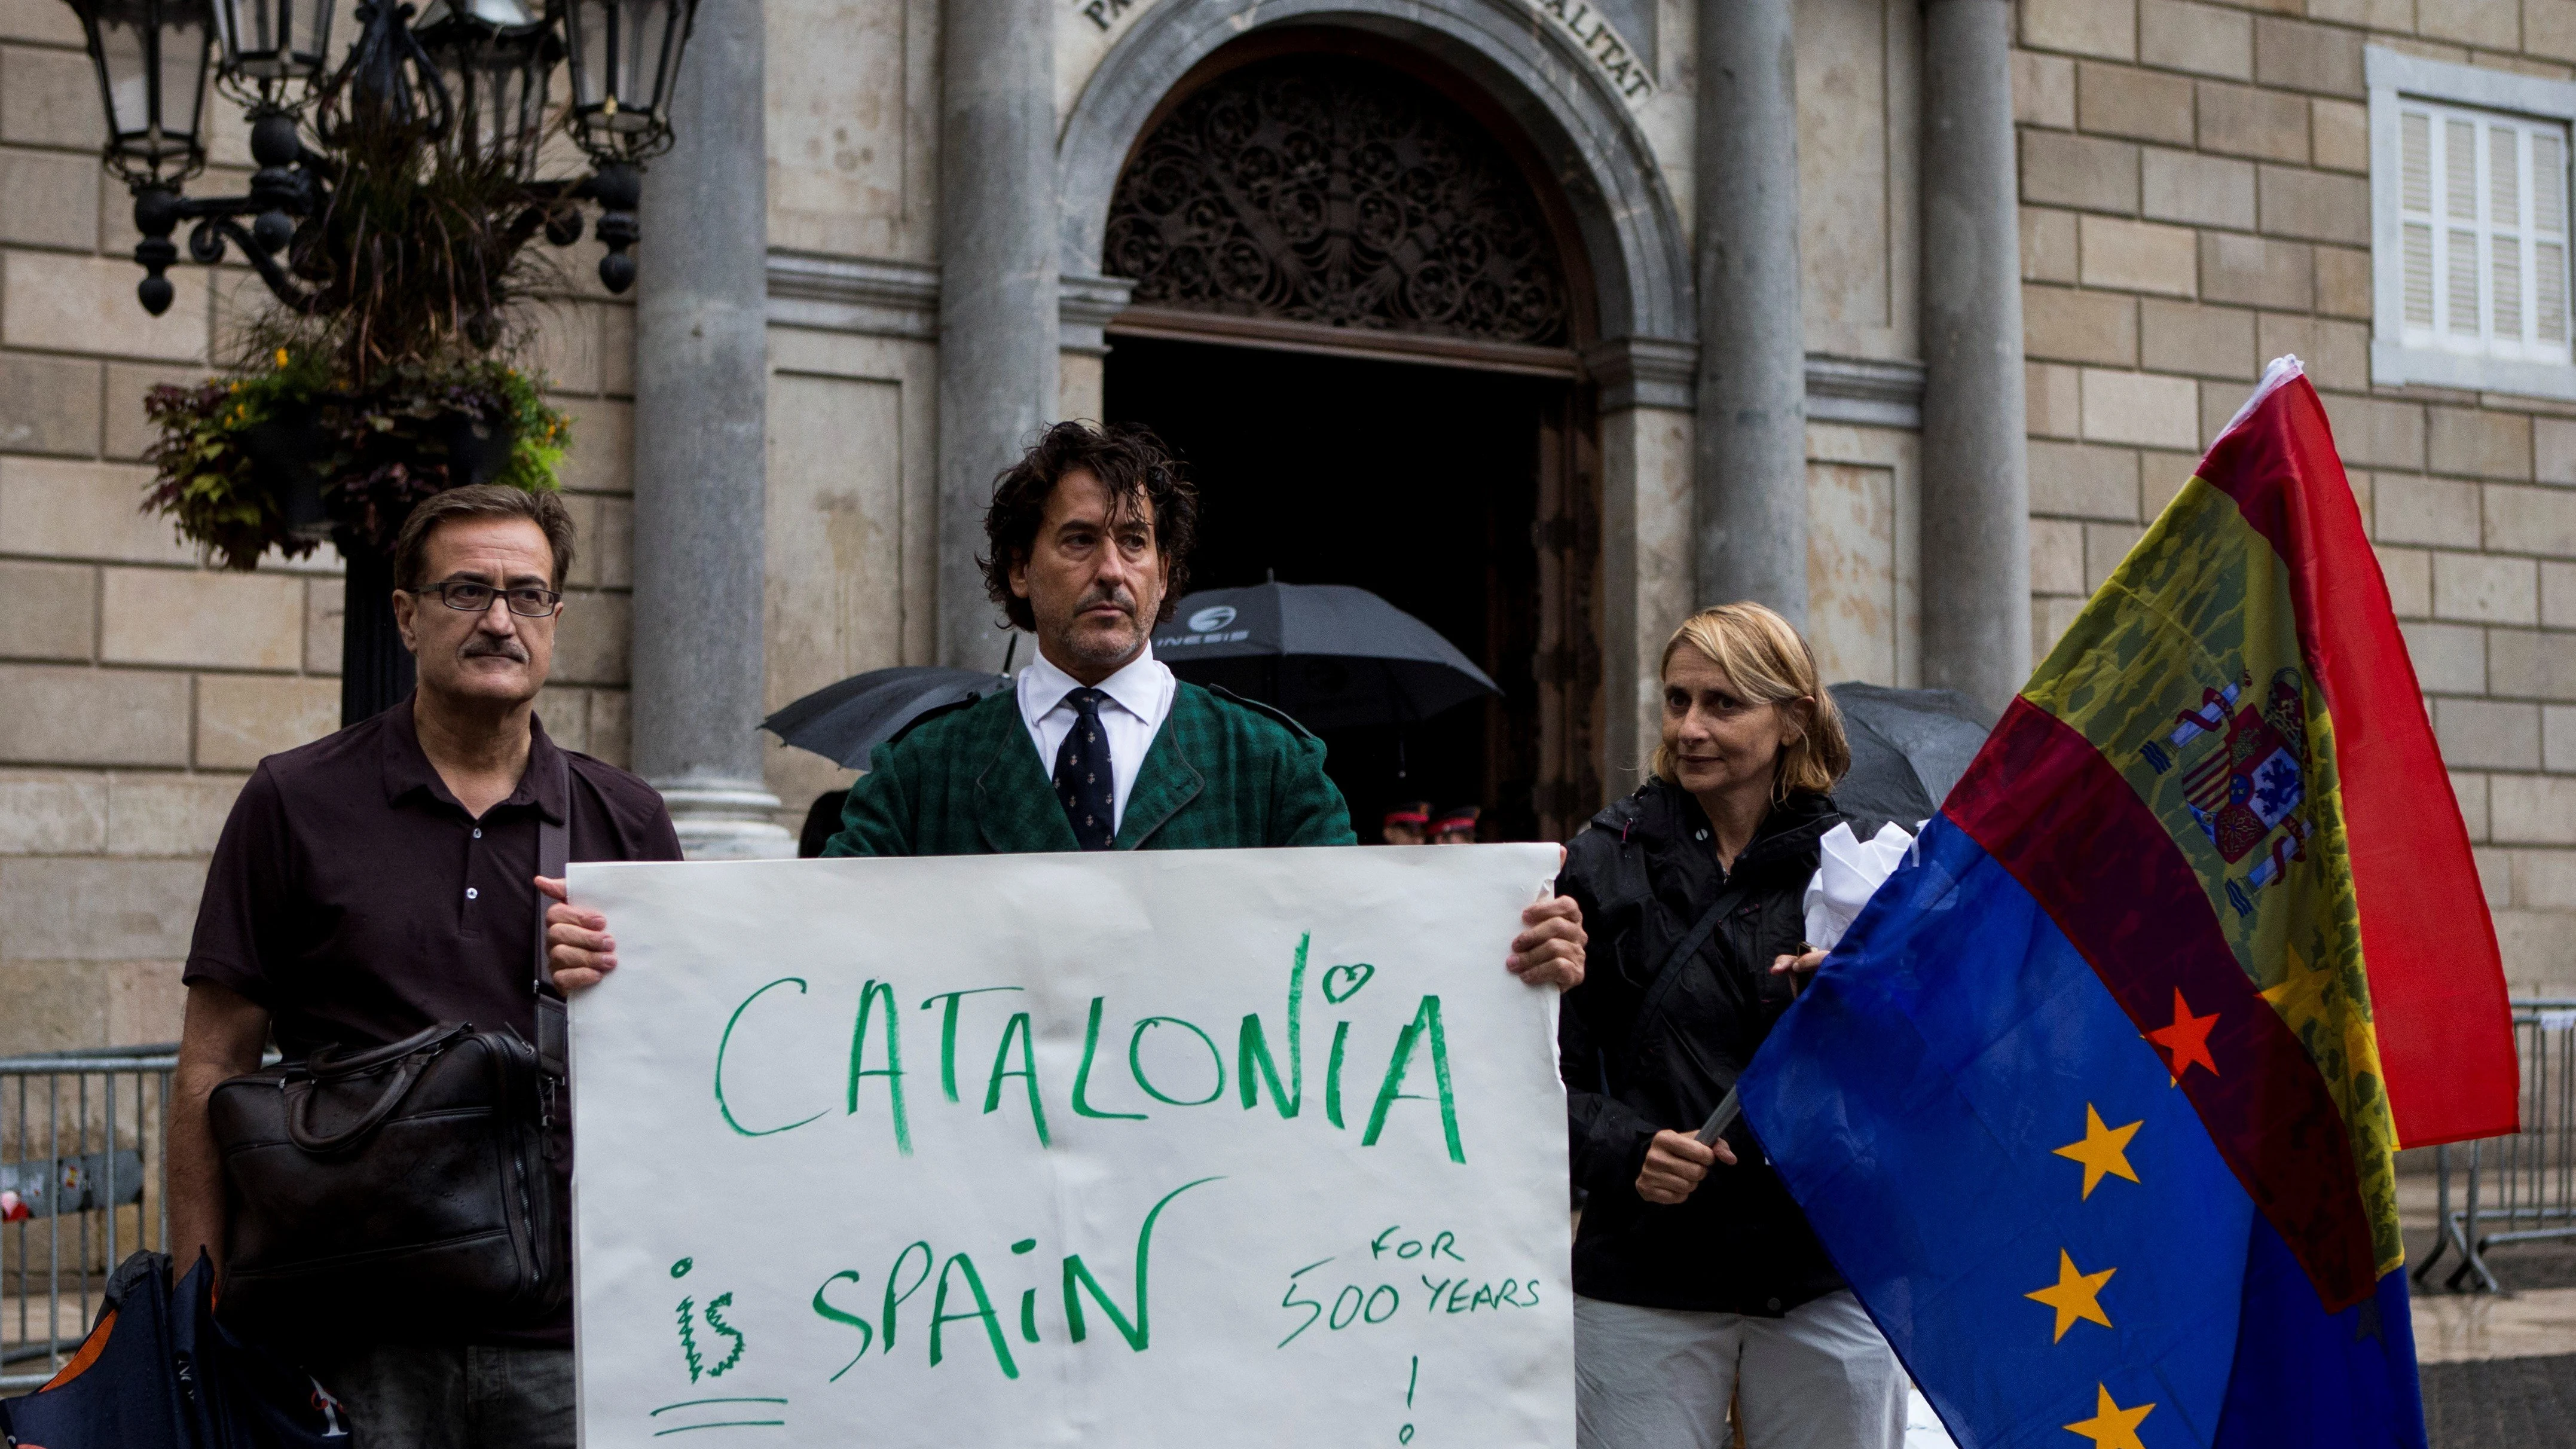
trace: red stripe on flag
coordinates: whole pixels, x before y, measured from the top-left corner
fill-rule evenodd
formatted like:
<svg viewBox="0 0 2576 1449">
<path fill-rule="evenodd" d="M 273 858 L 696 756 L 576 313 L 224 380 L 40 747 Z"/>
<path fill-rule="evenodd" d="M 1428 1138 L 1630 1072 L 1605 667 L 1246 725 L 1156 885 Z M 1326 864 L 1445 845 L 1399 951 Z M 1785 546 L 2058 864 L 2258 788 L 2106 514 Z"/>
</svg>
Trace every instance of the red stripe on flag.
<svg viewBox="0 0 2576 1449">
<path fill-rule="evenodd" d="M 2142 1035 L 2172 1026 L 2178 990 L 2194 1017 L 2218 1016 L 2204 1040 L 2211 1069 L 2182 1063 L 2184 1051 L 2167 1056 L 2215 1144 L 2257 1207 L 2296 1254 L 2331 1312 L 2370 1297 L 2377 1279 L 2374 1244 L 2343 1120 L 2314 1064 L 2270 1004 L 2260 998 L 2220 931 L 2202 883 L 2165 828 L 2091 742 L 2027 700 L 2016 700 L 1943 809 L 2033 896 L 2090 964 Z"/>
<path fill-rule="evenodd" d="M 2377 560 L 2367 540 L 2322 407 L 2303 376 L 2277 388 L 2209 450 L 2199 475 L 2235 499 L 2242 515 L 2288 562 L 2302 646 L 2333 723 L 2341 797 L 2380 1061 L 2399 1141 L 2411 1147 L 2515 1132 L 2518 1124 L 2518 1078 L 2507 988 L 2480 878 Z"/>
</svg>

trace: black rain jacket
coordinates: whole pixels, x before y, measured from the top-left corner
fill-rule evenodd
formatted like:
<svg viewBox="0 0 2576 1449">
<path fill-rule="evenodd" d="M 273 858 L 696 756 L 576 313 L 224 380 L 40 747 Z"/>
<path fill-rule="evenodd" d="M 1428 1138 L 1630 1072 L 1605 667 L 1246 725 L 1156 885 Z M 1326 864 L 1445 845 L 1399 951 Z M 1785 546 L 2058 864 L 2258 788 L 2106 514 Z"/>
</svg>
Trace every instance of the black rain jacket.
<svg viewBox="0 0 2576 1449">
<path fill-rule="evenodd" d="M 1728 877 L 1717 865 L 1707 819 L 1694 798 L 1658 777 L 1600 812 L 1571 844 L 1557 891 L 1578 901 L 1589 940 L 1587 978 L 1564 997 L 1560 1023 L 1561 1070 L 1568 1090 L 1571 1163 L 1575 1183 L 1589 1191 L 1573 1253 L 1574 1291 L 1585 1297 L 1640 1306 L 1776 1316 L 1845 1285 L 1742 1120 L 1725 1134 L 1739 1165 L 1715 1164 L 1694 1194 L 1679 1205 L 1649 1204 L 1636 1193 L 1636 1179 L 1655 1131 L 1697 1132 L 1793 998 L 1787 977 L 1770 974 L 1772 960 L 1803 944 L 1803 891 L 1819 865 L 1819 837 L 1842 819 L 1829 796 L 1798 792 L 1772 810 Z M 1667 993 L 1653 1020 L 1636 1020 L 1655 973 L 1732 878 L 1748 887 Z"/>
</svg>

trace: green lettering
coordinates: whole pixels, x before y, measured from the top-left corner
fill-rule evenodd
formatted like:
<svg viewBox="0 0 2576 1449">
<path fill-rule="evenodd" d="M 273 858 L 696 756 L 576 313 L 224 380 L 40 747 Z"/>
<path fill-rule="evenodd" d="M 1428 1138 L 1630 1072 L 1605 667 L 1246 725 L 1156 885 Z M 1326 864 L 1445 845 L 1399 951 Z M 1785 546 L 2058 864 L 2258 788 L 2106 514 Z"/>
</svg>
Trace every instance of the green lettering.
<svg viewBox="0 0 2576 1449">
<path fill-rule="evenodd" d="M 1337 1022 L 1329 1056 L 1325 1103 L 1326 1116 L 1331 1125 L 1337 1128 L 1345 1127 L 1341 1105 L 1341 1076 L 1351 1024 L 1348 1020 Z"/>
<path fill-rule="evenodd" d="M 1079 1116 L 1103 1119 L 1146 1120 L 1146 1114 L 1098 1111 L 1090 1107 L 1087 1101 L 1087 1086 L 1094 1062 L 1103 1013 L 1104 998 L 1095 996 L 1090 1004 L 1082 1055 L 1072 1096 L 1073 1111 Z"/>
<path fill-rule="evenodd" d="M 1259 1093 L 1254 1074 L 1256 1063 L 1283 1120 L 1296 1118 L 1302 1105 L 1302 993 L 1311 939 L 1311 932 L 1302 934 L 1293 959 L 1287 997 L 1286 1036 L 1290 1070 L 1288 1084 L 1284 1089 L 1258 1013 L 1247 1014 L 1241 1022 L 1238 1053 L 1238 1080 L 1241 1104 L 1248 1111 L 1257 1105 Z"/>
<path fill-rule="evenodd" d="M 941 1031 L 941 1083 L 946 1100 L 954 1104 L 960 1100 L 956 1083 L 955 1066 L 955 1041 L 959 1015 L 959 1001 L 966 996 L 991 992 L 1018 991 L 1024 989 L 1017 986 L 999 986 L 941 993 L 925 999 L 920 1009 L 928 1010 L 934 1002 L 944 1002 Z"/>
<path fill-rule="evenodd" d="M 820 1112 L 779 1127 L 760 1129 L 747 1129 L 731 1113 L 724 1089 L 724 1060 L 732 1032 L 748 1007 L 762 995 L 777 986 L 793 984 L 799 994 L 805 994 L 808 985 L 803 978 L 788 977 L 774 980 L 755 990 L 736 1007 L 721 1035 L 714 1072 L 714 1093 L 722 1118 L 732 1130 L 747 1137 L 771 1135 L 804 1125 L 824 1115 Z"/>
<path fill-rule="evenodd" d="M 934 1367 L 942 1362 L 944 1326 L 947 1322 L 977 1319 L 981 1321 L 999 1366 L 1009 1380 L 1019 1376 L 1000 1323 L 970 1257 L 963 1252 L 953 1255 L 941 1268 L 934 1304 L 934 1317 L 931 1329 L 929 1362 Z M 964 1279 L 978 1306 L 972 1311 L 950 1314 L 946 1310 L 950 1272 L 962 1267 Z"/>
<path fill-rule="evenodd" d="M 861 1335 L 861 1343 L 856 1355 L 826 1382 L 834 1382 L 862 1359 L 874 1341 L 874 1329 L 868 1320 L 836 1308 L 827 1301 L 826 1292 L 832 1284 L 847 1280 L 854 1284 L 860 1281 L 862 1275 L 854 1270 L 844 1270 L 829 1277 L 816 1290 L 811 1301 L 812 1310 L 821 1317 L 856 1329 Z"/>
<path fill-rule="evenodd" d="M 903 1097 L 899 1034 L 899 1013 L 891 984 L 870 979 L 864 984 L 851 1042 L 845 1113 L 856 1113 L 862 1079 L 872 1076 L 886 1078 L 894 1134 L 900 1155 L 911 1156 L 912 1149 Z M 881 997 L 885 1007 L 883 1043 L 887 1066 L 871 1069 L 864 1067 L 866 1035 L 874 1006 Z"/>
<path fill-rule="evenodd" d="M 1454 1163 L 1466 1162 L 1458 1126 L 1454 1092 L 1438 996 L 1423 996 L 1415 1018 L 1401 1031 L 1362 1140 L 1363 1147 L 1377 1144 L 1390 1108 L 1399 1097 L 1420 1100 L 1420 1095 L 1400 1092 L 1407 1065 L 1418 1041 L 1428 1036 L 1448 1156 Z"/>
<path fill-rule="evenodd" d="M 1169 1105 L 1198 1106 L 1213 1102 L 1223 1095 L 1225 1071 L 1220 1050 L 1205 1032 L 1186 1020 L 1167 1017 L 1149 1017 L 1140 1021 L 1131 1035 L 1129 1058 L 1131 1074 L 1139 1087 L 1157 1100 Z M 1140 1062 L 1141 1043 L 1147 1029 L 1162 1023 L 1180 1025 L 1197 1037 L 1209 1052 L 1216 1075 L 1216 1081 L 1207 1095 L 1198 1099 L 1180 1099 L 1168 1096 L 1147 1080 Z"/>
<path fill-rule="evenodd" d="M 1012 1077 L 1023 1078 L 1035 1130 L 1042 1149 L 1050 1144 L 1033 1056 L 1033 1030 L 1029 1012 L 1014 1013 L 1007 1024 L 996 1053 L 982 1110 L 988 1115 L 998 1109 L 1003 1080 Z M 1022 1063 L 1018 1069 L 1004 1070 L 1014 1038 L 1020 1042 Z"/>
<path fill-rule="evenodd" d="M 935 1254 L 926 1241 L 916 1241 L 900 1251 L 891 1268 L 881 1307 L 882 1328 L 881 1341 L 884 1353 L 891 1354 L 897 1343 L 898 1309 L 928 1278 Z M 919 1277 L 898 1293 L 896 1284 L 900 1277 L 902 1265 L 916 1249 L 924 1255 Z"/>
<path fill-rule="evenodd" d="M 1087 1326 L 1076 1287 L 1086 1288 L 1133 1351 L 1141 1352 L 1149 1348 L 1150 1322 L 1148 1283 L 1151 1238 L 1157 1219 L 1166 1206 L 1185 1191 L 1220 1178 L 1208 1177 L 1186 1183 L 1163 1197 L 1147 1213 L 1140 1228 L 1135 1257 L 1135 1317 L 1131 1323 L 1077 1254 L 1064 1258 L 1062 1288 L 1072 1342 L 1081 1343 L 1087 1338 Z"/>
</svg>

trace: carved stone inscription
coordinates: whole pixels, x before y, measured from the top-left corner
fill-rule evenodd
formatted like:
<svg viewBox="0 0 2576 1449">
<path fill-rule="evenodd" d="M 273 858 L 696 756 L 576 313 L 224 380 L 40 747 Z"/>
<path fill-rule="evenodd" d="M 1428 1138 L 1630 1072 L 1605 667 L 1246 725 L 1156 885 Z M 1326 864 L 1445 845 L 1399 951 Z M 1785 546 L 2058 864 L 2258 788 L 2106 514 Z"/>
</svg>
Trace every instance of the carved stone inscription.
<svg viewBox="0 0 2576 1449">
<path fill-rule="evenodd" d="M 1113 199 L 1103 260 L 1109 274 L 1137 278 L 1137 304 L 1551 346 L 1568 339 L 1562 268 L 1535 197 L 1510 158 L 1459 109 L 1424 84 L 1391 68 L 1337 57 L 1298 56 L 1253 64 L 1223 76 L 1185 101 L 1149 135 L 1122 176 Z"/>
<path fill-rule="evenodd" d="M 1650 97 L 1655 89 L 1652 68 L 1613 27 L 1607 17 L 1595 11 L 1586 0 L 1528 0 L 1533 10 L 1555 28 L 1565 32 L 1594 62 L 1632 110 Z"/>
</svg>

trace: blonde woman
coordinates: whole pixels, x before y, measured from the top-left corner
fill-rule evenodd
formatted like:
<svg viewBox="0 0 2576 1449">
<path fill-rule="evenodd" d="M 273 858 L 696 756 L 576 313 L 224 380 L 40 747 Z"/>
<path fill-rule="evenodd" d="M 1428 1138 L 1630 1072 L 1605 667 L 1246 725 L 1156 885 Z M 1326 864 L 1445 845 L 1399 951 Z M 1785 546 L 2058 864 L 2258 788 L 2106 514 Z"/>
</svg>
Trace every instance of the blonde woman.
<svg viewBox="0 0 2576 1449">
<path fill-rule="evenodd" d="M 1572 843 L 1558 892 L 1577 901 L 1591 939 L 1589 979 L 1566 996 L 1560 1036 L 1575 1181 L 1589 1193 L 1573 1251 L 1580 1449 L 1714 1449 L 1734 1443 L 1730 1403 L 1749 1449 L 1895 1449 L 1903 1440 L 1906 1380 L 1893 1354 L 1847 1288 L 1742 1122 L 1711 1148 L 1694 1137 L 1793 997 L 1795 982 L 1823 958 L 1803 941 L 1801 893 L 1818 866 L 1820 836 L 1841 820 L 1829 792 L 1851 759 L 1842 726 L 1806 643 L 1784 618 L 1757 603 L 1735 603 L 1692 615 L 1663 649 L 1661 739 L 1647 783 L 1600 813 Z"/>
</svg>

